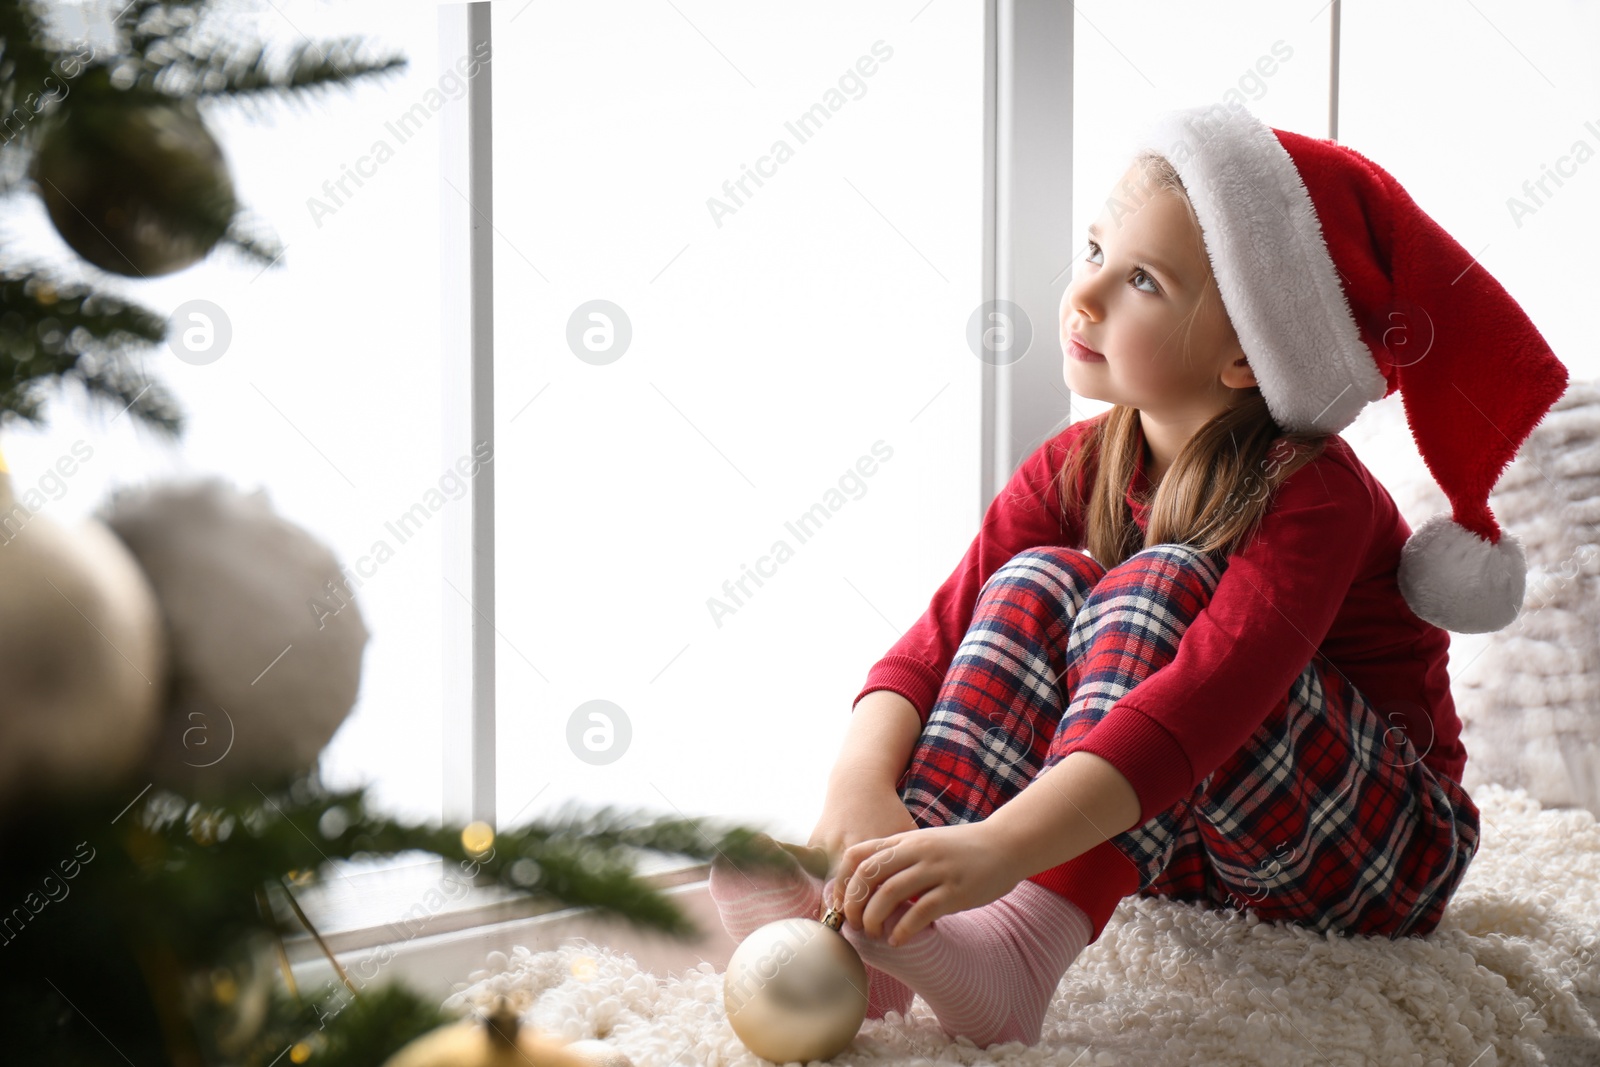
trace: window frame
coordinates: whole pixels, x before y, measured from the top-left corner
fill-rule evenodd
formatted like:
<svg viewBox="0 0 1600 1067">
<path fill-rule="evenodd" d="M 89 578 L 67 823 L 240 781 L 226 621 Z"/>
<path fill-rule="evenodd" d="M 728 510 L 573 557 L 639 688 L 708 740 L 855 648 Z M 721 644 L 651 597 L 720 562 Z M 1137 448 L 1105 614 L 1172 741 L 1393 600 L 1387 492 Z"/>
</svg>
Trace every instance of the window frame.
<svg viewBox="0 0 1600 1067">
<path fill-rule="evenodd" d="M 1053 327 L 1074 257 L 1061 261 L 1072 230 L 1070 201 L 1056 191 L 1071 187 L 1073 172 L 1073 64 L 1058 61 L 1073 49 L 1073 9 L 1037 0 L 984 0 L 983 105 L 982 297 L 985 304 L 1010 300 L 1030 322 L 1032 358 L 983 365 L 980 387 L 982 456 L 975 522 L 1024 457 L 1061 427 L 1059 363 L 1045 357 L 1057 331 Z M 494 454 L 492 61 L 470 79 L 462 107 L 443 109 L 440 141 L 441 457 L 446 467 L 485 442 Z M 451 590 L 444 603 L 441 815 L 446 821 L 497 824 L 495 740 L 496 647 L 494 463 L 490 460 L 468 479 L 466 506 L 443 512 L 443 575 Z M 340 955 L 396 942 L 395 900 L 420 900 L 449 876 L 445 861 L 396 856 L 375 864 L 334 863 L 334 877 L 296 893 L 296 899 L 331 950 Z M 534 899 L 512 900 L 481 886 L 431 916 L 425 936 L 456 935 L 554 912 L 553 905 Z M 443 67 L 492 43 L 490 0 L 438 0 L 438 60 Z M 707 878 L 708 864 L 669 857 L 643 857 L 638 870 L 647 883 L 662 891 Z M 299 926 L 286 901 L 275 901 L 295 967 L 314 967 L 322 951 Z"/>
</svg>

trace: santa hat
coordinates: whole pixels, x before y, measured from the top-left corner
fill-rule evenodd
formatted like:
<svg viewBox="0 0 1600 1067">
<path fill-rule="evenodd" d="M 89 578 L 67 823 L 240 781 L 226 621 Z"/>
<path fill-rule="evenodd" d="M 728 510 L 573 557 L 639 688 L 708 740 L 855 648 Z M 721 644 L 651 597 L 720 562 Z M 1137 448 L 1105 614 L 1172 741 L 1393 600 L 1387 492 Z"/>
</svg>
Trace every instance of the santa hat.
<svg viewBox="0 0 1600 1067">
<path fill-rule="evenodd" d="M 1488 505 L 1489 494 L 1527 435 L 1565 391 L 1568 373 L 1515 300 L 1380 167 L 1347 146 L 1270 127 L 1243 108 L 1217 104 L 1167 112 L 1135 134 L 1133 152 L 1153 148 L 1174 164 L 1197 214 L 1223 302 L 1276 424 L 1290 432 L 1338 433 L 1368 404 L 1400 390 L 1413 440 L 1452 508 L 1421 523 L 1403 547 L 1397 582 L 1416 616 L 1452 632 L 1477 633 L 1499 630 L 1516 618 L 1524 600 L 1526 560 L 1520 540 L 1500 529 Z"/>
</svg>

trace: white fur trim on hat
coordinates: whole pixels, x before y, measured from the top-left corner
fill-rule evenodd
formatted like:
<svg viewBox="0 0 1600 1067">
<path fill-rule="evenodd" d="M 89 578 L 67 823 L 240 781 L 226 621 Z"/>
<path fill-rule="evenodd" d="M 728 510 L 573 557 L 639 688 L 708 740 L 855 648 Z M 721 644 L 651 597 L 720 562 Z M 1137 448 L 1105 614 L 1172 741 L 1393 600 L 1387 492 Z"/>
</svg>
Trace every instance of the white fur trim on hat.
<svg viewBox="0 0 1600 1067">
<path fill-rule="evenodd" d="M 1246 111 L 1218 104 L 1166 112 L 1147 126 L 1135 147 L 1159 150 L 1175 165 L 1196 211 L 1223 302 L 1275 422 L 1288 432 L 1336 433 L 1348 427 L 1366 404 L 1385 397 L 1387 384 L 1345 298 L 1312 201 L 1290 155 L 1269 126 Z"/>
<path fill-rule="evenodd" d="M 1505 529 L 1495 544 L 1456 523 L 1447 512 L 1431 517 L 1413 532 L 1402 548 L 1397 581 L 1408 606 L 1420 619 L 1456 633 L 1485 633 L 1499 630 L 1511 623 L 1521 610 L 1525 594 L 1526 558 L 1522 542 Z"/>
</svg>

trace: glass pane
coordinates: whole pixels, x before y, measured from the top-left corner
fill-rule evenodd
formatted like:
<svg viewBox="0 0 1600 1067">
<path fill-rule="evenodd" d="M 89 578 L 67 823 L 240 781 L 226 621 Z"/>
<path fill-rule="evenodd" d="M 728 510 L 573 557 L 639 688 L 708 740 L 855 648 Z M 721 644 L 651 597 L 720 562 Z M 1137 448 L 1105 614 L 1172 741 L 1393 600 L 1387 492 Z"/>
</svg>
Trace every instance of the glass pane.
<svg viewBox="0 0 1600 1067">
<path fill-rule="evenodd" d="M 61 520 L 88 514 L 117 485 L 220 474 L 242 491 L 264 488 L 274 509 L 328 545 L 345 568 L 372 639 L 366 648 L 358 702 L 322 756 L 326 777 L 338 784 L 370 779 L 378 805 L 414 817 L 438 817 L 440 802 L 439 640 L 441 556 L 437 517 L 401 540 L 389 526 L 415 506 L 446 472 L 439 459 L 437 117 L 400 143 L 387 124 L 438 83 L 436 11 L 432 5 L 397 5 L 381 0 L 277 0 L 236 14 L 241 34 L 283 46 L 350 35 L 368 36 L 374 52 L 401 51 L 412 60 L 408 71 L 291 103 L 217 104 L 202 113 L 228 160 L 239 198 L 288 246 L 279 266 L 268 271 L 225 252 L 177 274 L 143 280 L 100 274 L 65 248 L 34 195 L 14 196 L 7 215 L 13 258 L 47 262 L 168 316 L 192 300 L 210 301 L 230 323 L 232 341 L 216 361 L 197 366 L 163 347 L 144 357 L 145 372 L 174 390 L 190 422 L 186 439 L 174 448 L 111 409 L 87 409 L 72 391 L 51 404 L 49 431 L 15 430 L 3 442 L 17 488 L 35 485 L 80 438 L 93 452 L 46 507 Z M 126 4 L 89 4 L 76 24 L 94 33 Z"/>
<path fill-rule="evenodd" d="M 568 800 L 762 823 L 803 842 L 810 835 L 855 697 L 869 668 L 925 608 L 978 529 L 979 363 L 963 339 L 982 287 L 982 4 L 890 9 L 844 3 L 754 9 L 726 0 L 694 5 L 495 5 L 496 314 L 499 813 L 506 824 L 544 815 Z"/>
<path fill-rule="evenodd" d="M 1445 0 L 1424 0 L 1375 12 L 1359 6 L 1346 8 L 1347 59 L 1352 75 L 1345 90 L 1341 137 L 1397 177 L 1418 204 L 1475 256 L 1521 305 L 1577 380 L 1600 373 L 1600 357 L 1593 342 L 1592 293 L 1600 289 L 1600 262 L 1593 256 L 1593 236 L 1600 232 L 1600 27 L 1600 8 L 1571 2 L 1521 4 L 1492 0 L 1462 8 Z"/>
</svg>

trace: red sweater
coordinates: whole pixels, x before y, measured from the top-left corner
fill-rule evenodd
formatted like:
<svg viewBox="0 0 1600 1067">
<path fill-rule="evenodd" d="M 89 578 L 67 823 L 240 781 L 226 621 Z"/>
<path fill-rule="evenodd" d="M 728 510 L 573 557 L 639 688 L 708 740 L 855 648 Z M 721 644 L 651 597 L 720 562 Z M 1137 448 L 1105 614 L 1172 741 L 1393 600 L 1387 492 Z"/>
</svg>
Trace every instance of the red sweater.
<svg viewBox="0 0 1600 1067">
<path fill-rule="evenodd" d="M 1176 657 L 1125 694 L 1077 746 L 1109 760 L 1128 780 L 1140 798 L 1142 823 L 1176 802 L 1245 744 L 1317 651 L 1350 680 L 1387 723 L 1388 759 L 1401 760 L 1400 738 L 1407 737 L 1428 768 L 1459 783 L 1467 761 L 1447 673 L 1449 632 L 1417 618 L 1399 593 L 1396 575 L 1401 548 L 1411 531 L 1385 488 L 1338 435 L 1332 435 L 1323 454 L 1285 479 L 1255 531 L 1232 554 L 1213 597 L 1182 635 Z M 970 623 L 978 591 L 991 574 L 1019 551 L 1046 544 L 1084 548 L 1082 511 L 1063 516 L 1055 478 L 1070 447 L 1100 416 L 1076 422 L 1027 457 L 987 509 L 974 542 L 918 620 L 869 671 L 860 695 L 882 688 L 898 692 L 914 705 L 925 725 L 946 673 Z M 1137 498 L 1150 490 L 1141 457 L 1126 494 L 1136 523 L 1145 531 L 1147 507 Z M 1090 458 L 1081 484 L 1091 485 L 1098 459 Z"/>
</svg>

